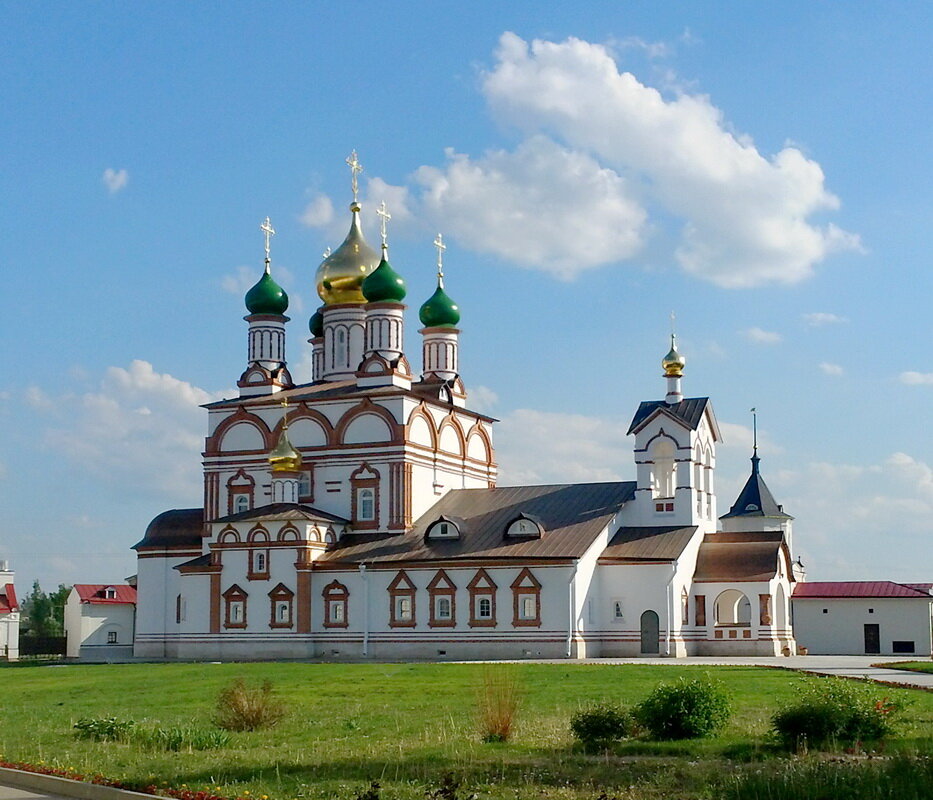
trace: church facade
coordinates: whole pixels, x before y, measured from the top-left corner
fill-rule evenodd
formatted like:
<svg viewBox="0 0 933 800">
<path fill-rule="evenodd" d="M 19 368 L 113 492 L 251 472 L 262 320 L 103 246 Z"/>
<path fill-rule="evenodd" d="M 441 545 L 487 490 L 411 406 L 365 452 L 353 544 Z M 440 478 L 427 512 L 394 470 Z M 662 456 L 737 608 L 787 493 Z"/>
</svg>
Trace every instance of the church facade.
<svg viewBox="0 0 933 800">
<path fill-rule="evenodd" d="M 750 478 L 730 511 L 719 518 L 713 477 L 719 431 L 710 398 L 683 397 L 684 359 L 673 340 L 663 364 L 665 399 L 640 403 L 631 420 L 636 480 L 624 482 L 498 487 L 492 417 L 471 410 L 458 359 L 460 312 L 443 285 L 443 243 L 438 236 L 438 289 L 420 308 L 421 365 L 416 374 L 403 349 L 405 284 L 389 263 L 383 207 L 381 256 L 366 243 L 361 227 L 354 172 L 354 200 L 348 237 L 318 268 L 317 288 L 324 305 L 310 320 L 313 382 L 296 386 L 289 373 L 285 356 L 288 297 L 272 278 L 269 254 L 271 227 L 266 219 L 266 270 L 247 296 L 248 363 L 238 382 L 239 396 L 206 405 L 208 427 L 203 455 L 204 507 L 166 511 L 151 522 L 136 548 L 138 598 L 134 655 L 147 658 L 271 659 L 276 658 L 482 658 L 792 654 L 797 650 L 790 619 L 790 595 L 803 570 L 793 560 L 792 521 L 766 489 L 755 452 Z"/>
</svg>

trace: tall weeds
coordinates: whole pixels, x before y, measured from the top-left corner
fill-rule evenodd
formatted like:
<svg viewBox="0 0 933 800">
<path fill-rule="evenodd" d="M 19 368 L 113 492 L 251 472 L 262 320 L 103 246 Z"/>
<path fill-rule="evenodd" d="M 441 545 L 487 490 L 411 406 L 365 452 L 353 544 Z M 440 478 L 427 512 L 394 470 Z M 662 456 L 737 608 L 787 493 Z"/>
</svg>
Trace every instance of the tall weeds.
<svg viewBox="0 0 933 800">
<path fill-rule="evenodd" d="M 482 682 L 477 699 L 479 724 L 481 737 L 484 742 L 507 742 L 512 734 L 519 706 L 520 690 L 512 670 L 504 666 L 489 666 L 484 669 Z"/>
<path fill-rule="evenodd" d="M 217 701 L 215 721 L 218 727 L 230 731 L 250 731 L 272 727 L 278 723 L 285 714 L 285 706 L 274 696 L 271 683 L 267 680 L 259 686 L 249 686 L 241 679 L 237 679 L 220 691 Z"/>
</svg>

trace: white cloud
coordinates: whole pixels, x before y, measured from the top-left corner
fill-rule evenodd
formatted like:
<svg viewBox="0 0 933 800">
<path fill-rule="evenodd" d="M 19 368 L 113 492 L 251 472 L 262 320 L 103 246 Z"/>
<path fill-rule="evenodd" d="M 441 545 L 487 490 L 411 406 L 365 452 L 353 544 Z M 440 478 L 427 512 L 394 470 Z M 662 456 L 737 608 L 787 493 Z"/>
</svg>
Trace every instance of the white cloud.
<svg viewBox="0 0 933 800">
<path fill-rule="evenodd" d="M 628 420 L 539 411 L 530 409 L 518 409 L 503 418 L 496 432 L 496 452 L 500 470 L 500 485 L 578 482 L 617 480 L 632 473 L 632 446 L 626 435 Z"/>
<path fill-rule="evenodd" d="M 318 194 L 309 202 L 300 216 L 300 221 L 308 227 L 315 228 L 324 228 L 331 224 L 334 219 L 334 208 L 331 200 L 326 194 Z"/>
<path fill-rule="evenodd" d="M 220 397 L 169 375 L 157 373 L 148 362 L 135 359 L 128 368 L 110 367 L 100 382 L 99 390 L 67 399 L 68 416 L 44 432 L 43 443 L 49 448 L 73 461 L 83 470 L 103 476 L 131 490 L 163 493 L 179 500 L 197 501 L 201 495 L 199 457 L 203 442 L 205 418 L 200 405 Z"/>
<path fill-rule="evenodd" d="M 832 324 L 839 324 L 848 322 L 848 319 L 833 313 L 825 312 L 807 313 L 802 315 L 806 324 L 812 327 L 817 327 Z"/>
<path fill-rule="evenodd" d="M 826 376 L 839 377 L 844 376 L 844 368 L 840 365 L 828 362 L 823 362 L 818 365 L 820 369 Z"/>
<path fill-rule="evenodd" d="M 607 42 L 607 46 L 616 51 L 635 50 L 643 52 L 650 59 L 666 58 L 672 54 L 672 48 L 669 43 L 662 41 L 651 42 L 637 36 L 630 36 L 620 39 L 611 39 Z"/>
<path fill-rule="evenodd" d="M 483 385 L 468 388 L 469 400 L 469 408 L 480 413 L 489 413 L 498 403 L 498 395 L 490 388 Z"/>
<path fill-rule="evenodd" d="M 630 193 L 627 182 L 613 170 L 601 167 L 596 160 L 583 153 L 565 149 L 545 137 L 535 136 L 523 142 L 515 151 L 492 151 L 475 158 L 448 150 L 445 168 L 422 166 L 414 176 L 423 191 L 420 200 L 425 213 L 448 233 L 471 250 L 494 254 L 521 266 L 539 268 L 562 278 L 571 278 L 583 270 L 629 258 L 640 250 L 646 214 Z"/>
<path fill-rule="evenodd" d="M 25 389 L 24 397 L 28 405 L 37 410 L 44 411 L 49 411 L 54 408 L 54 404 L 52 400 L 43 390 L 33 384 Z"/>
<path fill-rule="evenodd" d="M 752 452 L 754 441 L 754 430 L 749 426 L 722 421 L 718 422 L 723 441 L 718 446 L 727 450 L 735 450 L 743 454 L 750 456 Z M 766 431 L 759 429 L 758 434 L 758 443 L 761 451 L 770 455 L 778 455 L 784 453 L 784 448 L 772 440 Z"/>
<path fill-rule="evenodd" d="M 102 181 L 110 194 L 116 194 L 127 186 L 129 177 L 126 169 L 115 170 L 112 168 L 106 168 L 102 176 Z"/>
<path fill-rule="evenodd" d="M 899 379 L 901 383 L 908 385 L 933 385 L 933 373 L 923 373 L 912 371 L 905 371 L 900 374 Z"/>
<path fill-rule="evenodd" d="M 245 265 L 241 265 L 236 267 L 233 273 L 225 276 L 221 279 L 221 287 L 224 291 L 237 296 L 244 296 L 247 291 L 256 283 L 260 276 L 254 268 Z"/>
<path fill-rule="evenodd" d="M 732 133 L 721 112 L 706 96 L 683 93 L 669 100 L 628 72 L 620 72 L 606 47 L 572 38 L 560 43 L 535 40 L 529 44 L 511 32 L 501 36 L 494 67 L 482 76 L 483 91 L 495 115 L 535 136 L 547 132 L 646 187 L 662 212 L 683 219 L 682 241 L 675 254 L 683 270 L 728 288 L 795 283 L 812 275 L 814 266 L 834 251 L 860 248 L 858 238 L 830 224 L 821 227 L 808 220 L 813 214 L 838 209 L 839 200 L 825 188 L 822 168 L 794 147 L 786 147 L 769 158 L 760 153 L 749 138 Z"/>
<path fill-rule="evenodd" d="M 772 345 L 780 343 L 783 337 L 778 332 L 767 331 L 757 327 L 752 327 L 744 331 L 744 334 L 749 341 L 758 344 Z"/>
</svg>

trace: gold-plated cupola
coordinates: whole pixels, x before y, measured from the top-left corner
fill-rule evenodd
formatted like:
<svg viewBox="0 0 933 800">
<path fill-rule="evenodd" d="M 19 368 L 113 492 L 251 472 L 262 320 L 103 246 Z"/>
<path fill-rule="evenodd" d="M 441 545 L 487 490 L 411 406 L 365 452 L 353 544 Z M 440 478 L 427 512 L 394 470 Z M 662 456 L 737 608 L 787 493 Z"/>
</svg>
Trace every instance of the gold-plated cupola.
<svg viewBox="0 0 933 800">
<path fill-rule="evenodd" d="M 287 433 L 287 420 L 283 422 L 283 427 L 276 445 L 267 457 L 273 473 L 282 472 L 295 472 L 300 471 L 302 464 L 302 456 L 289 441 Z"/>
<path fill-rule="evenodd" d="M 676 336 L 673 332 L 671 335 L 671 346 L 670 350 L 662 360 L 662 367 L 667 377 L 681 377 L 686 361 L 685 357 L 679 353 L 676 347 Z"/>
</svg>

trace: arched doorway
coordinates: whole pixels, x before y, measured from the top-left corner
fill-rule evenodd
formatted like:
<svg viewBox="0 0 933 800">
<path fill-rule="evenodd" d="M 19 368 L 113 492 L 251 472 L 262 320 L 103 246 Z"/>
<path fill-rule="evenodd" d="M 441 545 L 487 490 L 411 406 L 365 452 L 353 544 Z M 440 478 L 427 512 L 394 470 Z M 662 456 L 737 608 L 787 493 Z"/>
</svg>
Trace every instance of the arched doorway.
<svg viewBox="0 0 933 800">
<path fill-rule="evenodd" d="M 746 595 L 735 589 L 724 590 L 715 600 L 715 620 L 717 625 L 751 625 L 751 605 Z"/>
<path fill-rule="evenodd" d="M 658 614 L 652 610 L 646 610 L 641 616 L 641 648 L 640 652 L 643 654 L 652 654 L 656 655 L 660 653 L 660 627 Z"/>
</svg>

